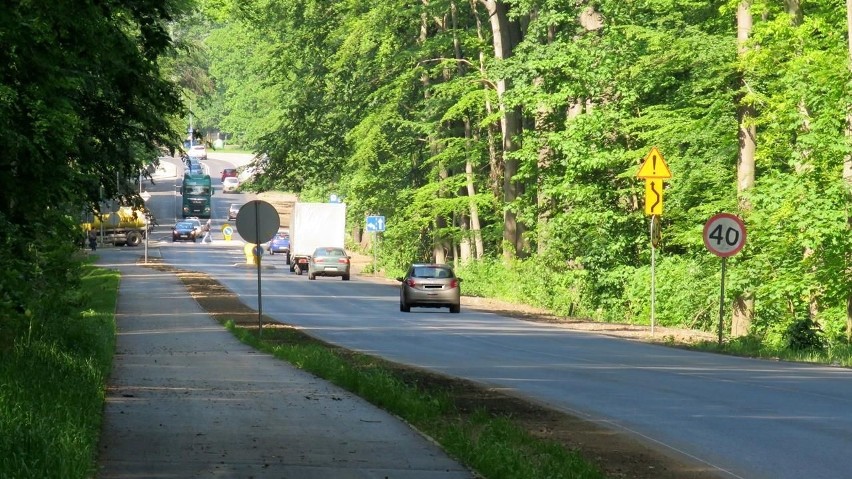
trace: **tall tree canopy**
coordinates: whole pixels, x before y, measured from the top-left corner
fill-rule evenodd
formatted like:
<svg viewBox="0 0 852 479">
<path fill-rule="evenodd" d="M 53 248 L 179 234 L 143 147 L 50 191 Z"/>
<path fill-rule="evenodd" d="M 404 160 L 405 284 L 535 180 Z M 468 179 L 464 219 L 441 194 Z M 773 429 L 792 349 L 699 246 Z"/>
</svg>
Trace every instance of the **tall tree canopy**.
<svg viewBox="0 0 852 479">
<path fill-rule="evenodd" d="M 81 212 L 97 205 L 101 199 L 124 197 L 125 202 L 135 189 L 125 186 L 125 178 L 137 178 L 141 170 L 158 156 L 158 147 L 176 144 L 177 136 L 169 121 L 181 111 L 179 95 L 173 83 L 162 73 L 158 59 L 172 47 L 169 25 L 186 7 L 182 1 L 110 1 L 4 2 L 0 23 L 0 122 L 3 141 L 0 162 L 0 256 L 0 332 L 20 317 L 61 316 L 63 295 L 74 272 L 69 259 L 80 234 Z"/>
<path fill-rule="evenodd" d="M 259 187 L 291 189 L 317 199 L 334 192 L 344 197 L 355 220 L 376 212 L 389 217 L 382 260 L 389 266 L 442 257 L 474 269 L 499 258 L 509 269 L 541 278 L 515 293 L 544 305 L 610 320 L 648 321 L 650 247 L 642 202 L 644 185 L 635 178 L 638 165 L 653 145 L 660 149 L 675 175 L 665 188 L 664 237 L 658 269 L 658 316 L 663 324 L 712 327 L 718 292 L 718 260 L 703 249 L 701 226 L 717 211 L 741 214 L 749 229 L 749 245 L 729 262 L 729 297 L 755 299 L 749 332 L 776 341 L 789 326 L 806 320 L 821 326 L 830 338 L 842 338 L 850 289 L 849 183 L 843 181 L 843 163 L 850 155 L 846 121 L 850 108 L 846 8 L 832 1 L 794 2 L 715 0 L 570 1 L 566 0 L 354 0 L 340 1 L 225 0 L 204 7 L 221 22 L 210 38 L 214 78 L 224 88 L 225 123 L 246 132 L 245 141 L 265 158 L 266 173 Z M 754 19 L 745 37 L 737 31 L 738 11 Z M 741 130 L 753 141 L 744 164 Z"/>
</svg>

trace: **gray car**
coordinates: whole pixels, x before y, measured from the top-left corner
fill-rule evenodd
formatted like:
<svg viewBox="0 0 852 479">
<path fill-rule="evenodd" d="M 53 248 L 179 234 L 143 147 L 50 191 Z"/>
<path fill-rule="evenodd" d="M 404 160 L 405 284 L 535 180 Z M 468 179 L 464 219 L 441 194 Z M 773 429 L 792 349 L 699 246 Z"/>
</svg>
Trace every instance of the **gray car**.
<svg viewBox="0 0 852 479">
<path fill-rule="evenodd" d="M 410 312 L 411 307 L 448 307 L 451 313 L 460 313 L 460 285 L 461 279 L 456 276 L 450 266 L 441 264 L 422 264 L 418 263 L 410 266 L 405 276 L 396 278 L 400 283 L 400 312 Z"/>
<path fill-rule="evenodd" d="M 349 256 L 343 248 L 335 247 L 318 247 L 312 254 L 308 262 L 308 280 L 315 280 L 317 276 L 339 276 L 345 281 L 350 280 L 350 271 L 351 265 Z"/>
</svg>

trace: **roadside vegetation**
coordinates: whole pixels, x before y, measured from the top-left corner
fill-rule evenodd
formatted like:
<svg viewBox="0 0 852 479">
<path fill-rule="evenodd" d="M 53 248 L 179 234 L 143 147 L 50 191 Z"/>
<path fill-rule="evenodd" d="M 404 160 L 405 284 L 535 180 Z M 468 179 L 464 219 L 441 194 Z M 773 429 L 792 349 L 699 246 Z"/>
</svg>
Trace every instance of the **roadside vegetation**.
<svg viewBox="0 0 852 479">
<path fill-rule="evenodd" d="M 567 478 L 588 479 L 605 477 L 598 467 L 584 459 L 575 451 L 568 450 L 558 443 L 538 437 L 516 424 L 511 416 L 496 415 L 489 408 L 487 400 L 477 404 L 476 397 L 465 397 L 470 389 L 454 389 L 452 380 L 404 369 L 375 357 L 352 352 L 316 340 L 293 328 L 268 325 L 259 338 L 256 326 L 238 326 L 233 320 L 226 320 L 225 325 L 241 340 L 259 350 L 273 355 L 317 376 L 333 383 L 400 417 L 436 441 L 452 456 L 489 479 Z"/>
<path fill-rule="evenodd" d="M 705 341 L 687 345 L 677 345 L 681 347 L 703 351 L 747 357 L 819 364 L 847 367 L 852 367 L 852 346 L 845 344 L 828 344 L 822 341 L 815 345 L 808 343 L 804 345 L 796 342 L 796 337 L 790 334 L 781 336 L 782 340 L 778 345 L 761 341 L 751 336 L 726 340 L 721 343 Z"/>
<path fill-rule="evenodd" d="M 114 316 L 119 278 L 117 272 L 87 265 L 83 265 L 79 286 L 59 295 L 59 301 L 44 300 L 56 311 L 46 322 L 31 314 L 11 338 L 7 336 L 0 350 L 0 466 L 0 478 L 50 478 L 63 479 L 92 477 L 100 433 L 105 384 L 111 367 L 115 341 L 115 327 Z"/>
<path fill-rule="evenodd" d="M 511 300 L 522 298 L 556 312 L 610 322 L 649 325 L 651 275 L 656 275 L 655 317 L 658 325 L 714 332 L 719 312 L 720 260 L 705 249 L 701 228 L 712 215 L 725 211 L 741 217 L 749 234 L 743 250 L 726 261 L 725 337 L 763 342 L 769 350 L 802 346 L 786 332 L 796 330 L 822 339 L 809 350 L 843 350 L 852 339 L 852 235 L 849 228 L 852 196 L 852 147 L 848 5 L 826 0 L 806 2 L 748 1 L 601 0 L 596 2 L 495 0 L 401 3 L 385 0 L 354 4 L 302 0 L 299 7 L 268 15 L 265 2 L 203 0 L 194 32 L 208 54 L 210 79 L 221 87 L 197 98 L 204 124 L 234 133 L 234 140 L 264 156 L 264 173 L 245 189 L 290 191 L 307 201 L 324 201 L 331 193 L 345 199 L 354 243 L 367 247 L 375 240 L 363 232 L 365 215 L 382 214 L 388 225 L 376 254 L 381 270 L 400 269 L 417 260 L 459 264 L 461 277 L 486 276 L 498 292 Z M 672 172 L 659 196 L 660 237 L 652 270 L 646 183 L 637 178 L 640 164 L 655 146 Z"/>
</svg>

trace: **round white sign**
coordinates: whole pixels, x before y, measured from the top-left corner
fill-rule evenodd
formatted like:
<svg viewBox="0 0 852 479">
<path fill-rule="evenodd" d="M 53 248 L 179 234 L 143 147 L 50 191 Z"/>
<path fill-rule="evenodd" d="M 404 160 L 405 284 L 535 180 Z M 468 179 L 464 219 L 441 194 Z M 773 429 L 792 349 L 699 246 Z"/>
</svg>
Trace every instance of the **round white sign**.
<svg viewBox="0 0 852 479">
<path fill-rule="evenodd" d="M 738 217 L 732 214 L 726 213 L 721 213 L 714 216 L 708 220 L 704 227 L 703 234 L 703 238 L 705 245 L 711 253 L 721 257 L 726 257 L 734 255 L 742 249 L 746 240 L 746 229 L 742 220 Z"/>
<path fill-rule="evenodd" d="M 240 235 L 246 242 L 258 244 L 270 240 L 278 230 L 280 225 L 280 219 L 277 210 L 268 202 L 257 200 L 253 200 L 243 205 L 238 212 L 236 220 L 236 226 Z"/>
</svg>

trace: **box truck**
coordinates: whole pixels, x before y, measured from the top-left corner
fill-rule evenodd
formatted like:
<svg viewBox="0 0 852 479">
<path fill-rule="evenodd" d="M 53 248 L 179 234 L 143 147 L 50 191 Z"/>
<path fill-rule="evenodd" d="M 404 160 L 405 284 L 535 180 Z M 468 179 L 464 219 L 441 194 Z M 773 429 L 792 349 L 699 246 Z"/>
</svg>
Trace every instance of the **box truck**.
<svg viewBox="0 0 852 479">
<path fill-rule="evenodd" d="M 344 248 L 346 213 L 346 205 L 342 203 L 308 203 L 296 202 L 293 206 L 289 224 L 290 244 L 290 271 L 300 275 L 307 270 L 310 257 L 316 248 L 329 246 Z"/>
</svg>

